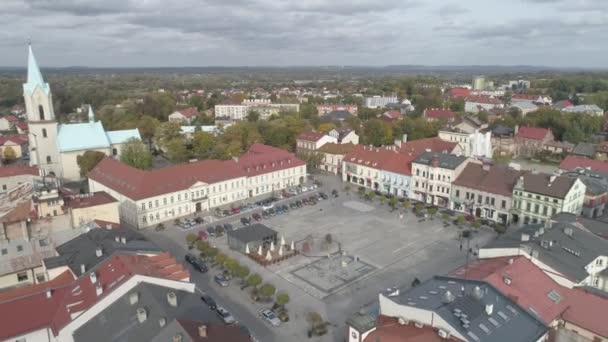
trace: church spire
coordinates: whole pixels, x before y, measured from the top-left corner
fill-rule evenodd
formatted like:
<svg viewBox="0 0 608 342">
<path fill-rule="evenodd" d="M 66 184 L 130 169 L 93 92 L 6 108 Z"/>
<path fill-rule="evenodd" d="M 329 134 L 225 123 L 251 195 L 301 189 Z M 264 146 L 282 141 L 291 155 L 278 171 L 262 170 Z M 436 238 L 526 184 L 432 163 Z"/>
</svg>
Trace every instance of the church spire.
<svg viewBox="0 0 608 342">
<path fill-rule="evenodd" d="M 45 83 L 36 60 L 32 48 L 31 43 L 28 43 L 28 62 L 27 81 L 24 85 L 24 90 L 31 94 L 39 85 L 48 95 L 49 89 L 48 83 Z"/>
<path fill-rule="evenodd" d="M 94 113 L 91 105 L 89 105 L 88 118 L 88 119 L 90 123 L 94 123 L 95 122 Z"/>
</svg>

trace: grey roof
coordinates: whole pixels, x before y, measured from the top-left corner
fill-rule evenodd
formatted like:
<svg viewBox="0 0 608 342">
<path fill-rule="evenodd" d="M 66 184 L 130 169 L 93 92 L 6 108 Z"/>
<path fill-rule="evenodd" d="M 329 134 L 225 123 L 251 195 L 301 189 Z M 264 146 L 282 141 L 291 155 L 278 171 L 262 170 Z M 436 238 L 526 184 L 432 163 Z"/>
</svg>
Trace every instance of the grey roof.
<svg viewBox="0 0 608 342">
<path fill-rule="evenodd" d="M 466 161 L 467 157 L 452 154 L 444 153 L 425 152 L 416 158 L 414 162 L 417 163 L 427 165 L 431 165 L 435 157 L 439 163 L 439 167 L 447 169 L 455 169 L 461 164 Z"/>
<path fill-rule="evenodd" d="M 356 329 L 358 332 L 363 333 L 368 331 L 375 327 L 377 318 L 370 314 L 362 312 L 358 312 L 348 317 L 346 324 Z"/>
<path fill-rule="evenodd" d="M 155 244 L 149 241 L 142 235 L 134 230 L 123 228 L 113 229 L 95 228 L 59 246 L 56 250 L 59 256 L 44 259 L 44 263 L 48 269 L 61 266 L 68 266 L 76 276 L 81 276 L 81 265 L 85 265 L 86 271 L 107 259 L 116 251 L 127 252 L 149 252 L 160 253 L 161 251 Z M 102 250 L 102 256 L 98 257 L 95 252 L 99 246 Z M 120 241 L 124 236 L 126 243 L 124 244 Z M 118 243 L 115 238 L 119 239 Z"/>
<path fill-rule="evenodd" d="M 353 114 L 345 110 L 335 110 L 337 111 L 333 111 L 326 114 L 321 117 L 322 120 L 343 120 L 347 118 L 355 116 Z"/>
<path fill-rule="evenodd" d="M 585 267 L 600 255 L 608 255 L 608 241 L 586 230 L 584 226 L 576 221 L 572 222 L 572 218 L 568 216 L 557 216 L 552 217 L 550 229 L 539 225 L 527 225 L 518 230 L 514 230 L 497 238 L 482 249 L 503 248 L 519 248 L 538 259 L 545 264 L 575 282 L 580 282 L 589 276 Z M 529 241 L 522 241 L 524 235 L 529 237 Z M 570 230 L 572 234 L 568 235 Z"/>
<path fill-rule="evenodd" d="M 552 217 L 553 220 L 562 222 L 575 223 L 582 227 L 583 227 L 592 233 L 598 236 L 608 240 L 608 218 L 602 217 L 597 219 L 593 219 L 587 218 L 582 216 L 578 217 L 575 214 L 562 212 L 557 214 Z"/>
<path fill-rule="evenodd" d="M 120 342 L 145 342 L 156 341 L 156 337 L 160 335 L 165 329 L 170 333 L 177 332 L 179 328 L 174 324 L 174 320 L 184 318 L 210 323 L 219 323 L 219 317 L 205 305 L 202 304 L 198 294 L 173 289 L 145 282 L 137 285 L 130 291 L 114 302 L 74 332 L 74 340 L 85 342 L 105 341 Z M 167 298 L 168 292 L 174 292 L 177 299 L 177 307 L 170 306 Z M 140 324 L 137 317 L 137 308 L 143 308 L 146 312 L 146 320 Z M 130 295 L 136 293 L 138 297 L 137 303 L 132 306 L 130 302 Z M 159 321 L 165 319 L 166 325 L 162 328 Z M 189 340 L 184 338 L 184 342 Z"/>
<path fill-rule="evenodd" d="M 569 177 L 574 178 L 578 178 L 585 184 L 586 188 L 586 192 L 590 194 L 597 195 L 604 193 L 608 191 L 608 175 L 581 168 L 578 168 L 574 171 L 569 172 L 562 174 Z"/>
<path fill-rule="evenodd" d="M 525 101 L 515 101 L 511 106 L 511 107 L 515 107 L 520 109 L 523 110 L 529 109 L 534 110 L 538 108 L 539 107 L 531 102 Z"/>
<path fill-rule="evenodd" d="M 596 112 L 598 113 L 603 112 L 603 109 L 598 106 L 594 104 L 588 105 L 589 104 L 586 104 L 582 105 L 578 105 L 564 108 L 564 110 L 568 112 L 579 113 Z"/>
<path fill-rule="evenodd" d="M 229 238 L 238 240 L 243 243 L 247 243 L 255 241 L 260 241 L 266 238 L 272 237 L 277 235 L 276 231 L 262 224 L 256 223 L 249 226 L 231 231 L 228 232 Z"/>
<path fill-rule="evenodd" d="M 596 149 L 596 145 L 595 144 L 587 143 L 583 143 L 581 142 L 574 147 L 572 154 L 578 155 L 580 156 L 593 157 L 595 154 Z"/>
<path fill-rule="evenodd" d="M 498 125 L 493 129 L 492 130 L 492 135 L 499 136 L 511 136 L 511 138 L 514 134 L 515 129 L 502 125 Z"/>
<path fill-rule="evenodd" d="M 546 333 L 547 327 L 537 318 L 520 307 L 514 302 L 488 283 L 482 281 L 436 276 L 435 277 L 394 297 L 386 297 L 399 304 L 434 312 L 469 341 L 477 342 L 486 341 L 496 342 L 537 341 Z M 487 304 L 492 306 L 491 314 L 487 313 L 486 308 Z"/>
</svg>

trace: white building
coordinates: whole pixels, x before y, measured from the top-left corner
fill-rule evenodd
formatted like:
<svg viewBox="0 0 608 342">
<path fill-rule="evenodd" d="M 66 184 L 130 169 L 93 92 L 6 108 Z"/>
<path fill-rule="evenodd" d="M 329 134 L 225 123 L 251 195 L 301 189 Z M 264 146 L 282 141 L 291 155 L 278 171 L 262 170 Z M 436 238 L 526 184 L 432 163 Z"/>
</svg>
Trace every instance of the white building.
<svg viewBox="0 0 608 342">
<path fill-rule="evenodd" d="M 90 150 L 101 152 L 109 156 L 119 156 L 122 145 L 132 138 L 141 140 L 138 129 L 106 132 L 101 122 L 95 120 L 93 111 L 89 106 L 88 122 L 84 123 L 58 125 L 55 118 L 52 95 L 49 84 L 44 82 L 30 45 L 29 49 L 27 82 L 23 85 L 24 95 L 29 131 L 29 145 L 30 165 L 39 167 L 44 174 L 53 174 L 61 178 L 72 180 L 80 180 L 80 174 L 77 162 L 77 157 Z"/>
<path fill-rule="evenodd" d="M 471 160 L 464 156 L 445 153 L 424 152 L 412 162 L 412 186 L 413 198 L 420 201 L 430 204 L 445 207 L 450 207 L 452 182 L 457 178 Z"/>
<path fill-rule="evenodd" d="M 364 100 L 364 106 L 368 108 L 382 108 L 387 106 L 388 104 L 393 103 L 397 103 L 399 102 L 397 97 L 395 96 L 386 97 L 384 96 L 374 96 L 372 97 L 365 97 Z"/>
<path fill-rule="evenodd" d="M 223 206 L 264 194 L 269 194 L 303 183 L 306 177 L 306 164 L 289 152 L 261 144 L 254 144 L 245 155 L 230 161 L 208 160 L 187 164 L 182 164 L 162 169 L 146 171 L 136 169 L 109 158 L 103 159 L 89 175 L 89 191 L 105 191 L 119 201 L 120 219 L 138 228 L 148 227 L 166 221 Z"/>
<path fill-rule="evenodd" d="M 241 104 L 222 104 L 218 105 L 215 105 L 215 118 L 226 118 L 231 121 L 240 121 L 246 119 L 248 112 L 248 106 Z"/>
<path fill-rule="evenodd" d="M 468 96 L 465 102 L 465 112 L 477 113 L 483 110 L 490 110 L 496 108 L 504 108 L 504 103 L 500 100 L 496 98 L 487 96 Z"/>
<path fill-rule="evenodd" d="M 346 128 L 337 128 L 332 130 L 327 134 L 331 137 L 335 138 L 339 144 L 348 144 L 359 145 L 359 137 L 354 130 Z"/>
<path fill-rule="evenodd" d="M 469 156 L 478 157 L 492 158 L 491 132 L 482 133 L 477 130 L 472 134 L 456 128 L 444 128 L 438 132 L 439 138 L 445 141 L 456 142 L 462 149 L 464 156 L 469 157 Z"/>
</svg>

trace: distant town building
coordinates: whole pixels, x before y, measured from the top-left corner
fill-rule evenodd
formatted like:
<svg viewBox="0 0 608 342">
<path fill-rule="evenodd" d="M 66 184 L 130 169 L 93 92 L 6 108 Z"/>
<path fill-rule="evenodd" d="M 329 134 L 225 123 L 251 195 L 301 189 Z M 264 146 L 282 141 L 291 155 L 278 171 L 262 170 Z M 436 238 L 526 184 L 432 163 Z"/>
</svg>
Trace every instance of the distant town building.
<svg viewBox="0 0 608 342">
<path fill-rule="evenodd" d="M 504 108 L 504 103 L 500 100 L 496 98 L 488 96 L 470 96 L 466 98 L 465 105 L 465 112 L 477 113 L 483 110 L 490 110 L 496 108 Z"/>
<path fill-rule="evenodd" d="M 355 149 L 356 145 L 352 143 L 326 143 L 317 150 L 322 156 L 321 162 L 319 166 L 320 169 L 334 174 L 341 174 L 343 169 L 342 166 L 344 157 Z"/>
<path fill-rule="evenodd" d="M 455 113 L 450 110 L 446 109 L 426 108 L 423 113 L 423 117 L 428 121 L 436 121 L 443 120 L 447 122 L 453 122 L 456 118 L 456 113 Z"/>
<path fill-rule="evenodd" d="M 583 105 L 571 106 L 563 108 L 563 111 L 571 113 L 582 114 L 587 114 L 596 116 L 600 116 L 604 115 L 604 113 L 603 109 L 598 106 L 594 104 L 590 105 Z"/>
<path fill-rule="evenodd" d="M 470 161 L 466 156 L 444 153 L 425 152 L 412 161 L 412 195 L 414 199 L 425 203 L 439 206 L 449 208 L 450 204 L 452 183 L 461 173 Z"/>
<path fill-rule="evenodd" d="M 542 150 L 544 145 L 549 142 L 554 141 L 554 137 L 552 132 L 550 129 L 534 127 L 516 127 L 515 132 L 515 140 L 516 154 L 529 157 L 533 156 Z"/>
<path fill-rule="evenodd" d="M 364 106 L 368 108 L 383 108 L 387 106 L 388 104 L 393 103 L 398 103 L 398 98 L 395 96 L 385 97 L 387 96 L 382 96 L 376 95 L 378 96 L 366 97 L 364 99 Z"/>
<path fill-rule="evenodd" d="M 296 137 L 296 150 L 297 154 L 302 155 L 308 155 L 316 152 L 319 148 L 328 143 L 337 143 L 338 141 L 337 137 L 333 137 L 322 133 L 317 131 L 307 131 L 302 133 Z"/>
<path fill-rule="evenodd" d="M 472 82 L 473 88 L 473 90 L 482 90 L 487 88 L 486 80 L 485 76 L 479 75 L 481 76 L 476 76 L 474 77 Z"/>
<path fill-rule="evenodd" d="M 168 116 L 168 120 L 171 121 L 178 121 L 190 124 L 195 118 L 200 117 L 201 114 L 198 111 L 196 107 L 190 107 L 192 108 L 181 109 L 176 111 Z"/>
<path fill-rule="evenodd" d="M 335 104 L 325 104 L 321 105 L 318 105 L 317 108 L 318 115 L 321 117 L 331 112 L 336 111 L 347 111 L 355 116 L 357 116 L 358 112 L 358 107 L 357 105 Z"/>
</svg>

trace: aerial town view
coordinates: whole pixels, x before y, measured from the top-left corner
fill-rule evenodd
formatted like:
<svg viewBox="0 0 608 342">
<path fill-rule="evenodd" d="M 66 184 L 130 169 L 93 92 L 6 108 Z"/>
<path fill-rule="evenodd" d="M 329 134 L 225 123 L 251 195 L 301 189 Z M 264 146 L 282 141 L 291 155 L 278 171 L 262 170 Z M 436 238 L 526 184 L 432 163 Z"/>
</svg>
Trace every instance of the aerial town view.
<svg viewBox="0 0 608 342">
<path fill-rule="evenodd" d="M 0 254 L 0 342 L 466 342 L 608 342 L 608 39 L 608 4 L 598 0 L 427 1 L 405 0 L 252 0 L 248 1 L 190 0 L 3 0 L 0 4 Z"/>
</svg>

